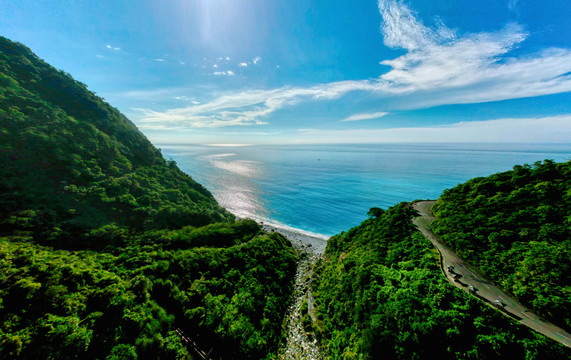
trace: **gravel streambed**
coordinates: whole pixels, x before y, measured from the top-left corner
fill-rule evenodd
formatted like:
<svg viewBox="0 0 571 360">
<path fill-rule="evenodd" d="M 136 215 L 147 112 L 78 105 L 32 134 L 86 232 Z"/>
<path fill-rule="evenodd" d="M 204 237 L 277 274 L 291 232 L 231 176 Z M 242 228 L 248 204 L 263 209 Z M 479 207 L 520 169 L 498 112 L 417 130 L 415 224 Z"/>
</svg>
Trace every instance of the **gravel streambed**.
<svg viewBox="0 0 571 360">
<path fill-rule="evenodd" d="M 299 259 L 295 279 L 294 291 L 292 295 L 291 303 L 285 316 L 286 332 L 286 341 L 280 348 L 278 352 L 278 359 L 288 360 L 292 359 L 307 360 L 320 360 L 322 359 L 316 339 L 311 332 L 304 329 L 303 322 L 304 317 L 310 316 L 311 321 L 315 321 L 314 306 L 314 301 L 311 292 L 311 281 L 314 267 L 317 261 L 322 257 L 326 246 L 327 240 L 315 237 L 289 230 L 285 230 L 265 224 L 261 224 L 266 231 L 275 231 L 280 233 L 290 240 L 292 244 L 299 254 Z"/>
</svg>

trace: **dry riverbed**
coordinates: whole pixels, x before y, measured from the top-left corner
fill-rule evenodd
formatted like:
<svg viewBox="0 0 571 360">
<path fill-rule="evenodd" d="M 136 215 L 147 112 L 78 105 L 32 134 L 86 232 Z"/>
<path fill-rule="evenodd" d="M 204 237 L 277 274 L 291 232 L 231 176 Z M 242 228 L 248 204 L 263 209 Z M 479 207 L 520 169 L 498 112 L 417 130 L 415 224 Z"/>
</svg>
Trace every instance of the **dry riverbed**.
<svg viewBox="0 0 571 360">
<path fill-rule="evenodd" d="M 278 232 L 290 240 L 299 254 L 299 258 L 295 281 L 294 291 L 288 311 L 284 320 L 287 328 L 286 332 L 286 341 L 280 348 L 278 354 L 278 359 L 292 359 L 315 360 L 322 359 L 317 343 L 313 335 L 305 330 L 302 323 L 302 319 L 305 311 L 314 319 L 313 308 L 313 297 L 311 293 L 311 281 L 314 267 L 316 263 L 322 256 L 328 241 L 324 238 L 303 232 L 299 232 L 294 229 L 286 229 L 268 224 L 261 224 L 265 231 L 272 232 Z"/>
</svg>

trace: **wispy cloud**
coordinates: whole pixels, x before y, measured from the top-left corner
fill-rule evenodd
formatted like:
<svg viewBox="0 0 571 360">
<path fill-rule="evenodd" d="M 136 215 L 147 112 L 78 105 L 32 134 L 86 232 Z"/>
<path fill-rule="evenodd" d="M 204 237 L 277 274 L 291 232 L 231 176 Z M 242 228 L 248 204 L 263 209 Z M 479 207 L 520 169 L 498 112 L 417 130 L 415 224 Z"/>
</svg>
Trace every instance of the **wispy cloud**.
<svg viewBox="0 0 571 360">
<path fill-rule="evenodd" d="M 375 85 L 367 82 L 353 81 L 345 81 L 325 85 L 321 85 L 309 88 L 299 88 L 285 87 L 269 90 L 250 90 L 224 95 L 199 105 L 167 110 L 162 112 L 155 111 L 148 109 L 135 109 L 143 114 L 142 119 L 138 123 L 147 124 L 155 123 L 170 124 L 173 128 L 182 125 L 186 127 L 214 127 L 244 125 L 262 125 L 267 123 L 261 119 L 285 106 L 292 106 L 308 98 L 325 100 L 338 98 L 349 91 L 366 90 L 374 89 Z M 137 95 L 148 98 L 143 92 L 129 92 L 130 96 Z M 215 72 L 214 75 L 229 75 L 228 72 Z M 163 92 L 150 92 L 155 95 Z M 230 71 L 231 76 L 235 74 Z"/>
<path fill-rule="evenodd" d="M 395 142 L 488 142 L 511 143 L 519 142 L 530 143 L 553 142 L 567 142 L 571 135 L 571 114 L 558 116 L 535 118 L 510 118 L 478 121 L 460 122 L 448 125 L 420 127 L 380 129 L 328 130 L 302 129 L 298 130 L 298 138 L 300 142 L 307 143 L 321 142 L 326 143 L 353 143 L 357 142 L 364 143 Z"/>
<path fill-rule="evenodd" d="M 357 114 L 353 115 L 341 120 L 342 122 L 355 121 L 374 119 L 382 117 L 388 114 L 388 112 L 376 112 L 374 113 L 365 113 Z"/>
<path fill-rule="evenodd" d="M 226 135 L 238 135 L 242 136 L 246 135 L 257 136 L 274 136 L 279 135 L 283 132 L 278 131 L 270 132 L 255 131 L 247 132 L 230 131 L 226 131 L 221 133 L 221 134 Z"/>
<path fill-rule="evenodd" d="M 381 64 L 390 66 L 391 70 L 375 79 L 334 82 L 307 87 L 283 87 L 275 89 L 253 91 L 249 90 L 220 96 L 207 104 L 158 112 L 145 109 L 143 123 L 165 121 L 170 125 L 181 124 L 192 127 L 224 126 L 265 124 L 264 118 L 285 106 L 291 106 L 302 101 L 330 100 L 339 98 L 350 92 L 361 91 L 368 92 L 388 99 L 407 95 L 406 104 L 398 103 L 391 108 L 389 100 L 387 109 L 422 108 L 447 104 L 476 103 L 552 94 L 571 91 L 571 51 L 567 49 L 551 48 L 532 55 L 517 58 L 508 55 L 529 36 L 519 24 L 509 24 L 496 32 L 482 32 L 462 35 L 440 23 L 434 27 L 428 27 L 418 20 L 409 8 L 400 1 L 390 0 L 379 0 L 378 7 L 383 20 L 381 28 L 385 46 L 407 50 L 404 54 L 392 60 L 382 60 Z M 220 71 L 213 74 L 231 76 L 235 74 L 231 71 Z M 262 59 L 256 56 L 252 64 L 258 64 Z M 208 111 L 203 110 L 209 105 Z"/>
<path fill-rule="evenodd" d="M 409 92 L 439 88 L 456 88 L 494 80 L 511 72 L 513 66 L 524 65 L 525 61 L 513 60 L 509 63 L 500 64 L 501 56 L 507 53 L 524 40 L 528 35 L 519 25 L 511 24 L 499 31 L 490 33 L 469 34 L 463 37 L 458 37 L 455 32 L 441 24 L 438 28 L 428 28 L 418 21 L 406 6 L 400 5 L 395 1 L 380 0 L 378 5 L 384 21 L 382 28 L 385 46 L 406 49 L 407 53 L 395 59 L 382 61 L 381 64 L 391 66 L 392 70 L 380 77 L 381 81 L 386 81 L 396 92 Z"/>
<path fill-rule="evenodd" d="M 120 51 L 121 49 L 122 48 L 116 47 L 114 47 L 108 44 L 106 46 L 107 50 L 108 49 L 116 51 Z"/>
<path fill-rule="evenodd" d="M 519 15 L 519 0 L 508 0 L 508 2 L 507 6 L 509 10 Z"/>
<path fill-rule="evenodd" d="M 191 102 L 192 104 L 197 105 L 201 103 L 197 101 L 196 100 L 196 99 L 192 97 L 184 96 L 175 96 L 174 99 L 179 100 Z"/>
<path fill-rule="evenodd" d="M 256 91 L 248 91 L 237 94 L 233 94 L 222 96 L 208 103 L 187 107 L 158 112 L 147 109 L 136 109 L 143 112 L 142 127 L 158 125 L 176 127 L 180 126 L 201 128 L 202 127 L 217 127 L 233 125 L 261 125 L 266 123 L 259 119 L 266 113 L 270 113 L 283 106 L 285 101 L 291 101 L 291 95 L 285 95 L 279 88 L 278 90 Z"/>
<path fill-rule="evenodd" d="M 227 71 L 215 71 L 213 74 L 217 76 L 233 76 L 236 74 L 233 71 L 229 70 Z"/>
<path fill-rule="evenodd" d="M 247 67 L 248 65 L 249 64 L 245 62 L 241 62 L 240 64 L 239 62 L 239 67 Z"/>
</svg>

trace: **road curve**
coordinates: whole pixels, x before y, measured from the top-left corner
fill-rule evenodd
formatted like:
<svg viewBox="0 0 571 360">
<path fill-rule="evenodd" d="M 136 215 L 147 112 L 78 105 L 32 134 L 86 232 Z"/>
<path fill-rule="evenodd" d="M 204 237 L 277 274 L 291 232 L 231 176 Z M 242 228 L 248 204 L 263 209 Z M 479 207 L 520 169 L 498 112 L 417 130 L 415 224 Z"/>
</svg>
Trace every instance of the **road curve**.
<svg viewBox="0 0 571 360">
<path fill-rule="evenodd" d="M 518 301 L 496 286 L 477 269 L 462 259 L 450 248 L 439 239 L 430 229 L 429 225 L 435 218 L 430 210 L 436 201 L 419 201 L 412 204 L 414 208 L 421 215 L 413 219 L 413 223 L 421 232 L 437 249 L 441 256 L 441 264 L 443 272 L 450 283 L 470 293 L 507 314 L 521 323 L 538 332 L 566 346 L 571 348 L 571 335 L 564 330 L 542 319 L 523 306 Z M 449 265 L 453 267 L 452 273 L 448 269 Z"/>
</svg>

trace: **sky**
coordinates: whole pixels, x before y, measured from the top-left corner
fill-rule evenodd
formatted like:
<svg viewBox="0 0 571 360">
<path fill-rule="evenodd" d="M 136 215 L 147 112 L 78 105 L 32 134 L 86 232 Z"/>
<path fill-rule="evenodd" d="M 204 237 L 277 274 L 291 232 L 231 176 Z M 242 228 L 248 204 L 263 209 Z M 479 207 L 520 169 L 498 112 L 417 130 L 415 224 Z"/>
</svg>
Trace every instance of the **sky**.
<svg viewBox="0 0 571 360">
<path fill-rule="evenodd" d="M 571 132 L 571 0 L 405 0 L 303 0 L 280 1 L 276 0 L 21 0 L 0 2 L 0 35 L 25 44 L 48 63 L 69 73 L 126 115 L 156 144 L 294 144 L 404 142 L 477 142 L 570 143 Z"/>
</svg>

